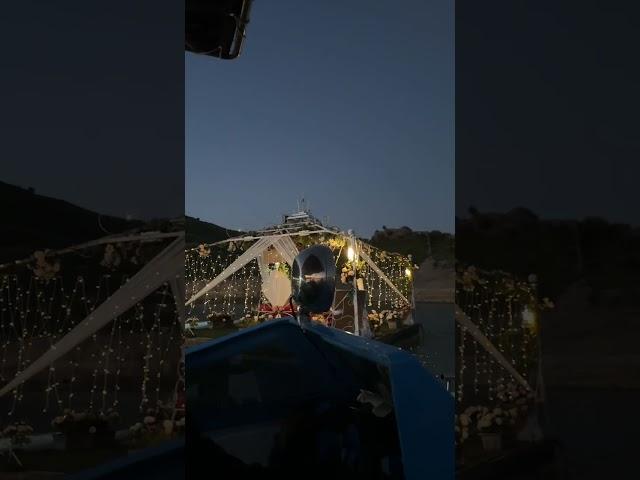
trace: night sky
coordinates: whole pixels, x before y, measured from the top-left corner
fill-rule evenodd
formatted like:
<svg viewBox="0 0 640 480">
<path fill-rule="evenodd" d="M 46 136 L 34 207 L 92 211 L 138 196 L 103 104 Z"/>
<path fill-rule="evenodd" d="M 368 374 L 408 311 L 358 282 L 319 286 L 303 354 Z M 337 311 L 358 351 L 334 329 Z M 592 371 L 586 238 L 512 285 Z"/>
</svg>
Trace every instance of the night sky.
<svg viewBox="0 0 640 480">
<path fill-rule="evenodd" d="M 522 2 L 480 2 L 465 0 L 456 3 L 456 212 L 463 217 L 471 204 L 481 211 L 503 212 L 517 206 L 524 206 L 545 218 L 578 218 L 598 216 L 614 221 L 640 224 L 640 194 L 637 186 L 640 175 L 640 143 L 638 113 L 640 109 L 640 65 L 638 58 L 640 7 L 634 2 L 587 1 L 578 3 L 550 1 Z"/>
<path fill-rule="evenodd" d="M 447 0 L 413 0 L 400 3 L 387 1 L 297 2 L 292 0 L 276 2 L 254 1 L 243 54 L 237 60 L 227 61 L 186 54 L 186 213 L 230 228 L 253 229 L 280 221 L 280 215 L 296 210 L 296 201 L 304 195 L 314 215 L 329 218 L 329 223 L 367 236 L 383 226 L 452 231 L 454 223 L 454 139 L 453 4 Z"/>
<path fill-rule="evenodd" d="M 638 5 L 627 2 L 584 1 L 579 8 L 558 2 L 511 2 L 486 3 L 463 0 L 456 3 L 455 87 L 456 159 L 454 168 L 452 2 L 407 2 L 403 11 L 394 2 L 255 2 L 243 56 L 231 62 L 183 53 L 182 5 L 153 1 L 64 4 L 26 0 L 6 6 L 0 19 L 2 60 L 0 124 L 2 155 L 1 179 L 105 213 L 143 217 L 179 215 L 184 209 L 184 139 L 186 135 L 187 212 L 232 228 L 256 228 L 277 220 L 280 214 L 295 209 L 297 199 L 304 195 L 316 215 L 366 236 L 381 225 L 450 230 L 453 226 L 454 170 L 456 213 L 463 216 L 471 204 L 483 211 L 503 211 L 523 205 L 548 218 L 574 218 L 592 215 L 639 224 L 638 189 L 640 147 L 639 126 L 640 64 L 637 60 Z"/>
<path fill-rule="evenodd" d="M 182 2 L 132 1 L 119 0 L 107 2 L 55 2 L 22 0 L 4 5 L 0 19 L 0 84 L 1 180 L 25 187 L 33 186 L 37 193 L 63 199 L 101 213 L 143 218 L 176 216 L 184 213 L 184 91 L 183 6 Z"/>
</svg>

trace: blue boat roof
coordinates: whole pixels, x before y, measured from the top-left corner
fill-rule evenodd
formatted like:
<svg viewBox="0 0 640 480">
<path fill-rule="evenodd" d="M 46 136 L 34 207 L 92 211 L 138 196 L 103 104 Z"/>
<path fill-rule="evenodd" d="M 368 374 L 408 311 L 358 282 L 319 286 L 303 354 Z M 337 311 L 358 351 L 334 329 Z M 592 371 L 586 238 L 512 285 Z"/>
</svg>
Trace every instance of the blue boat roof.
<svg viewBox="0 0 640 480">
<path fill-rule="evenodd" d="M 405 478 L 409 480 L 430 478 L 439 479 L 454 478 L 454 399 L 437 379 L 419 361 L 415 356 L 397 347 L 346 333 L 340 330 L 313 323 L 308 324 L 301 328 L 294 320 L 279 318 L 188 349 L 186 354 L 187 370 L 207 367 L 208 363 L 232 354 L 245 348 L 252 343 L 264 342 L 270 338 L 286 339 L 287 344 L 298 343 L 298 351 L 302 352 L 302 347 L 308 347 L 309 371 L 319 370 L 313 359 L 313 354 L 319 350 L 325 354 L 325 359 L 336 358 L 334 353 L 339 352 L 341 365 L 359 375 L 378 375 L 374 367 L 383 367 L 387 371 L 393 400 L 399 437 L 401 445 Z M 340 382 L 322 382 L 326 389 L 339 388 Z"/>
</svg>

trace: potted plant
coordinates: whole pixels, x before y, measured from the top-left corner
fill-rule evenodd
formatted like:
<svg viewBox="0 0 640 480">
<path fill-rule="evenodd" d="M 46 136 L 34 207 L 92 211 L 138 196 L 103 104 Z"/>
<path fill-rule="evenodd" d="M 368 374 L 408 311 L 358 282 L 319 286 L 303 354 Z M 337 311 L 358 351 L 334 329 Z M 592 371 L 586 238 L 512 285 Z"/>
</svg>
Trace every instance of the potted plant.
<svg viewBox="0 0 640 480">
<path fill-rule="evenodd" d="M 148 409 L 142 419 L 129 428 L 129 445 L 132 450 L 143 448 L 148 446 L 165 440 L 172 435 L 182 433 L 185 427 L 184 413 L 174 414 L 174 405 L 159 403 L 157 407 Z"/>
<path fill-rule="evenodd" d="M 526 424 L 529 411 L 530 405 L 534 398 L 533 392 L 526 389 L 513 383 L 505 385 L 502 384 L 498 385 L 498 391 L 497 396 L 505 416 L 506 423 L 507 428 L 505 432 L 508 440 L 515 443 L 518 434 Z"/>
<path fill-rule="evenodd" d="M 387 311 L 385 319 L 389 330 L 396 330 L 397 328 L 397 318 L 394 312 L 392 311 Z"/>
<path fill-rule="evenodd" d="M 0 436 L 9 439 L 12 447 L 21 447 L 30 443 L 31 439 L 30 437 L 33 432 L 33 428 L 25 422 L 17 422 L 8 426 L 1 432 Z"/>
<path fill-rule="evenodd" d="M 495 407 L 493 410 L 483 411 L 482 415 L 479 416 L 477 423 L 477 429 L 483 445 L 483 449 L 488 452 L 497 452 L 502 450 L 502 435 L 508 419 L 503 409 L 499 407 Z"/>
<path fill-rule="evenodd" d="M 24 422 L 17 422 L 10 425 L 0 432 L 0 438 L 6 438 L 10 441 L 7 453 L 9 462 L 13 461 L 21 469 L 23 465 L 14 451 L 18 450 L 31 443 L 31 435 L 33 432 L 33 428 Z"/>
</svg>

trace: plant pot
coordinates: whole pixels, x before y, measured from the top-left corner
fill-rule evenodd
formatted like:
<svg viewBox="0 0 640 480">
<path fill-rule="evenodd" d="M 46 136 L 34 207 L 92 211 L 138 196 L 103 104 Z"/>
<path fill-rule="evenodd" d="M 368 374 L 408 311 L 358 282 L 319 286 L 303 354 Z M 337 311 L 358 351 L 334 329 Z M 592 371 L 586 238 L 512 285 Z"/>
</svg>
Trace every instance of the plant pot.
<svg viewBox="0 0 640 480">
<path fill-rule="evenodd" d="M 502 450 L 502 434 L 495 432 L 488 432 L 484 433 L 479 433 L 484 451 L 489 452 L 498 452 Z"/>
</svg>

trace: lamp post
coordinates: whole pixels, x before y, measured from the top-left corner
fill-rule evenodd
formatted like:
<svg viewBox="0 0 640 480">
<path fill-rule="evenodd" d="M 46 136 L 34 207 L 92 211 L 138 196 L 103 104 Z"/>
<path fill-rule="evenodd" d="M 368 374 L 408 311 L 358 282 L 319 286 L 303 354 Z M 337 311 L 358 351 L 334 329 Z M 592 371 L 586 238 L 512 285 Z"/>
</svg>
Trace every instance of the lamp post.
<svg viewBox="0 0 640 480">
<path fill-rule="evenodd" d="M 349 231 L 351 245 L 348 250 L 348 259 L 352 262 L 354 274 L 352 279 L 353 287 L 353 301 L 354 323 L 354 335 L 360 335 L 358 300 L 357 273 L 358 251 L 358 244 L 352 231 Z"/>
</svg>

